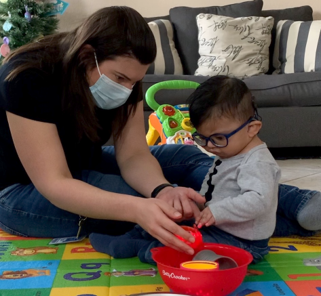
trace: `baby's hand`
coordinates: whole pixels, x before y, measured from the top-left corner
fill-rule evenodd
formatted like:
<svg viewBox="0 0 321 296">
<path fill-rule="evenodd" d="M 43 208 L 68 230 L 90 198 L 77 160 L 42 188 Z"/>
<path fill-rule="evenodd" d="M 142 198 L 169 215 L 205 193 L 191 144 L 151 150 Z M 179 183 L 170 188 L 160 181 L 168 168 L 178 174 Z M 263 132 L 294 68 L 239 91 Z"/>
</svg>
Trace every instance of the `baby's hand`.
<svg viewBox="0 0 321 296">
<path fill-rule="evenodd" d="M 212 213 L 208 207 L 201 212 L 199 217 L 196 219 L 195 224 L 196 224 L 198 228 L 200 228 L 205 225 L 206 226 L 214 225 L 215 223 L 215 219 Z"/>
</svg>

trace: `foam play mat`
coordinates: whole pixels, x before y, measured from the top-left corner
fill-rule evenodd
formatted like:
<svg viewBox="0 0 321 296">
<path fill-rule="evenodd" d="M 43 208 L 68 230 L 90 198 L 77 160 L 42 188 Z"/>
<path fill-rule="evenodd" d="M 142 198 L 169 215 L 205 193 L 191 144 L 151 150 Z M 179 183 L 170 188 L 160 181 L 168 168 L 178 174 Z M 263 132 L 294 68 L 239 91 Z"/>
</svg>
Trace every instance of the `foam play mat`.
<svg viewBox="0 0 321 296">
<path fill-rule="evenodd" d="M 26 238 L 10 235 L 0 229 L 0 296 L 125 296 L 138 293 L 157 292 L 170 292 L 169 288 L 165 285 L 158 271 L 156 266 L 141 263 L 138 258 L 122 259 L 114 259 L 109 256 L 95 251 L 87 238 L 81 242 L 59 245 L 49 245 L 50 239 L 42 239 Z M 230 295 L 237 296 L 272 296 L 276 295 L 321 296 L 321 234 L 311 237 L 300 237 L 272 238 L 270 242 L 270 252 L 263 261 L 258 264 L 249 266 L 247 275 L 241 285 Z"/>
</svg>

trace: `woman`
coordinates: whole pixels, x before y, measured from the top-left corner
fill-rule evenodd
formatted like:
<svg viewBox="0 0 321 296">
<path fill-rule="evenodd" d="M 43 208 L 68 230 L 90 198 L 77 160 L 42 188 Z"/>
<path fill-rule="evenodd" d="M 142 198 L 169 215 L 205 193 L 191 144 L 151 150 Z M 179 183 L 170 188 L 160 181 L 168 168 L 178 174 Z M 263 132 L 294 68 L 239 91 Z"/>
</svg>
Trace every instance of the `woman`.
<svg viewBox="0 0 321 296">
<path fill-rule="evenodd" d="M 87 235 L 93 232 L 117 235 L 124 233 L 137 224 L 161 242 L 178 250 L 193 254 L 193 250 L 174 235 L 178 235 L 192 242 L 194 238 L 174 222 L 192 217 L 197 209 L 194 202 L 204 202 L 203 198 L 188 186 L 198 190 L 213 160 L 194 147 L 170 145 L 151 148 L 151 152 L 146 144 L 143 120 L 143 106 L 140 82 L 156 54 L 154 38 L 144 19 L 133 9 L 126 7 L 107 7 L 96 12 L 74 31 L 46 37 L 38 42 L 23 46 L 8 56 L 0 70 L 0 228 L 15 235 L 42 237 L 65 237 Z M 116 147 L 101 147 L 112 136 Z M 174 187 L 171 183 L 178 183 L 181 187 Z"/>
<path fill-rule="evenodd" d="M 86 234 L 92 232 L 123 233 L 137 223 L 166 244 L 185 251 L 192 250 L 173 235 L 174 233 L 193 240 L 191 236 L 172 221 L 183 217 L 180 213 L 163 200 L 134 198 L 141 195 L 150 197 L 153 190 L 160 184 L 168 183 L 156 159 L 151 155 L 146 143 L 143 124 L 143 113 L 140 81 L 155 58 L 156 50 L 154 38 L 144 19 L 135 10 L 125 7 L 112 7 L 99 10 L 74 31 L 47 37 L 38 42 L 24 46 L 9 56 L 1 68 L 1 128 L 3 132 L 1 140 L 1 193 L 2 199 L 0 227 L 13 234 L 42 237 L 61 237 L 76 236 L 79 229 L 78 223 L 88 217 L 79 233 Z M 182 205 L 184 216 L 191 216 L 194 208 L 193 200 L 203 201 L 201 197 L 191 189 L 181 187 L 170 191 L 168 198 L 174 199 L 173 203 Z M 115 141 L 115 157 L 112 149 L 108 148 L 101 154 L 101 147 L 112 135 Z M 187 175 L 182 173 L 177 180 Z"/>
</svg>

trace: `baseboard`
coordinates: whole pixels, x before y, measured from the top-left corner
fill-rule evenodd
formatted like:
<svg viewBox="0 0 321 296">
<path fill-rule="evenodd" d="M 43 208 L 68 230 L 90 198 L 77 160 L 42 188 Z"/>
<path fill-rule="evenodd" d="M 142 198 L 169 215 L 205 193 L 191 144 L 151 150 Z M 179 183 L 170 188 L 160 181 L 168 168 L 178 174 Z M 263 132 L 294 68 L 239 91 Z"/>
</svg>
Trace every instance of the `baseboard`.
<svg viewBox="0 0 321 296">
<path fill-rule="evenodd" d="M 273 148 L 269 148 L 270 151 L 275 159 L 310 159 L 321 158 L 321 147 L 319 146 L 317 147 L 291 147 Z"/>
</svg>

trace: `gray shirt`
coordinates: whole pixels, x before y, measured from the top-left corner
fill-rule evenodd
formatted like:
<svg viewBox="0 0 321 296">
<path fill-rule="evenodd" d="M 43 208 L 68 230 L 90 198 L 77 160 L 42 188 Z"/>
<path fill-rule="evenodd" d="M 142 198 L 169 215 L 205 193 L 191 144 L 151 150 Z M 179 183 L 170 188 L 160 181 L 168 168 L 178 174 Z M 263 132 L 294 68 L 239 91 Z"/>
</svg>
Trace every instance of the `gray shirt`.
<svg viewBox="0 0 321 296">
<path fill-rule="evenodd" d="M 274 232 L 276 221 L 276 212 L 278 200 L 278 184 L 280 179 L 281 173 L 280 169 L 275 160 L 267 148 L 266 144 L 262 144 L 243 154 L 237 155 L 227 159 L 222 159 L 216 157 L 213 165 L 207 174 L 203 182 L 200 194 L 206 197 L 208 201 L 206 204 L 210 209 L 215 219 L 215 226 L 229 233 L 238 237 L 250 240 L 259 240 L 269 238 Z"/>
</svg>

